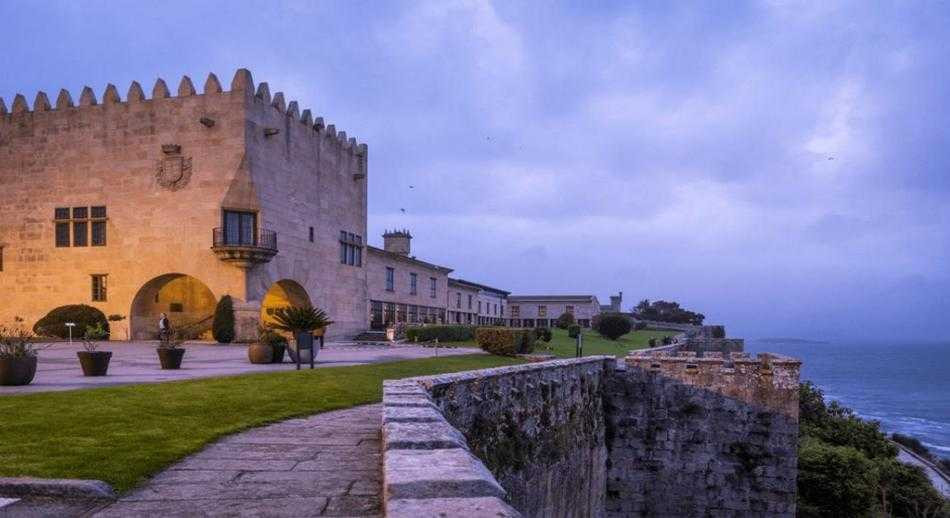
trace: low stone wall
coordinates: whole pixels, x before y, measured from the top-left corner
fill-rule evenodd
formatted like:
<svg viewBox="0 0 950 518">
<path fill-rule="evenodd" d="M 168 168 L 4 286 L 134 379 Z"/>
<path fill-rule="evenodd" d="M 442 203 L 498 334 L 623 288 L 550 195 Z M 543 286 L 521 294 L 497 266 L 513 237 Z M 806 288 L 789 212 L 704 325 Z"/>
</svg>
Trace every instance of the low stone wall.
<svg viewBox="0 0 950 518">
<path fill-rule="evenodd" d="M 799 361 L 771 354 L 750 358 L 743 353 L 677 351 L 677 345 L 634 353 L 619 364 L 613 357 L 590 357 L 388 382 L 384 383 L 384 499 L 389 516 L 463 515 L 468 516 L 706 516 L 710 515 L 795 516 Z"/>
</svg>

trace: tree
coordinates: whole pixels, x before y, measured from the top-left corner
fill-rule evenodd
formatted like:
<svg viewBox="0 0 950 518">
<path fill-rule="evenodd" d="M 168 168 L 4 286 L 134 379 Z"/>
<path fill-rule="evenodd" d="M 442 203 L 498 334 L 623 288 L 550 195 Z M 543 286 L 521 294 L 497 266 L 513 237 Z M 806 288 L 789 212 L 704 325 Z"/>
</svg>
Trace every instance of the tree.
<svg viewBox="0 0 950 518">
<path fill-rule="evenodd" d="M 652 302 L 648 299 L 644 299 L 637 304 L 633 309 L 634 315 L 639 319 L 663 322 L 692 324 L 693 325 L 702 325 L 705 318 L 703 314 L 687 310 L 680 307 L 679 303 L 660 300 Z"/>
<path fill-rule="evenodd" d="M 568 329 L 572 325 L 576 323 L 573 313 L 567 312 L 563 312 L 558 318 L 555 324 L 555 326 L 561 329 Z"/>
<path fill-rule="evenodd" d="M 231 343 L 235 337 L 235 320 L 233 308 L 233 302 L 230 295 L 223 295 L 218 303 L 215 310 L 212 328 L 212 333 L 215 340 L 220 343 Z"/>
<path fill-rule="evenodd" d="M 631 323 L 627 316 L 620 314 L 602 314 L 597 323 L 597 331 L 603 336 L 611 340 L 616 340 L 631 331 Z"/>
</svg>

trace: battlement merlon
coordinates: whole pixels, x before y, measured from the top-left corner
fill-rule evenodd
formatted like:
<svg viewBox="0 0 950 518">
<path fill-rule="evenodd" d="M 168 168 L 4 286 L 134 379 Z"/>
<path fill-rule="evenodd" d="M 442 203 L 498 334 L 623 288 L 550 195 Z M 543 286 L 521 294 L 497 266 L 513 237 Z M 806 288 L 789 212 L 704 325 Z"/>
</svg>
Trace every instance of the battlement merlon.
<svg viewBox="0 0 950 518">
<path fill-rule="evenodd" d="M 136 80 L 132 82 L 123 101 L 116 86 L 112 84 L 107 85 L 100 104 L 92 87 L 85 86 L 80 93 L 78 105 L 74 101 L 69 91 L 61 88 L 54 106 L 45 92 L 39 91 L 34 98 L 32 111 L 24 94 L 16 94 L 9 108 L 4 99 L 0 96 L 0 125 L 13 124 L 23 127 L 31 125 L 36 117 L 52 117 L 81 110 L 101 110 L 108 106 L 127 106 L 138 103 L 161 102 L 195 96 L 209 96 L 218 95 L 227 96 L 242 95 L 248 100 L 269 105 L 291 119 L 312 130 L 315 135 L 333 140 L 340 148 L 365 159 L 369 147 L 364 143 L 360 143 L 354 138 L 348 138 L 345 132 L 337 132 L 334 125 L 327 125 L 322 117 L 314 117 L 308 108 L 301 112 L 296 100 L 285 105 L 282 93 L 277 93 L 272 100 L 267 83 L 261 83 L 255 93 L 251 72 L 246 69 L 238 69 L 232 79 L 230 91 L 224 91 L 216 75 L 209 74 L 204 84 L 202 94 L 198 94 L 191 79 L 185 75 L 179 82 L 176 96 L 171 96 L 169 88 L 162 78 L 157 79 L 152 90 L 152 98 L 148 99 L 140 84 Z"/>
<path fill-rule="evenodd" d="M 623 360 L 626 365 L 672 379 L 682 383 L 716 392 L 728 397 L 780 412 L 786 415 L 798 418 L 798 395 L 801 360 L 771 353 L 761 353 L 754 358 L 742 353 L 707 352 L 700 358 L 695 352 L 662 350 L 664 351 L 633 351 Z"/>
</svg>

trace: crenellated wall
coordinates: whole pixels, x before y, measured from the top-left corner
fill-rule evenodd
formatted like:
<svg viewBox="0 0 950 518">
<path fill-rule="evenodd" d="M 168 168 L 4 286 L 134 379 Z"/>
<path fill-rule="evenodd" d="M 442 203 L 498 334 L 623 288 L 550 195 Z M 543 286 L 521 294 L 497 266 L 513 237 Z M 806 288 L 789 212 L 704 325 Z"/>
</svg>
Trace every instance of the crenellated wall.
<svg viewBox="0 0 950 518">
<path fill-rule="evenodd" d="M 8 202 L 0 205 L 0 250 L 3 256 L 0 286 L 8 301 L 0 307 L 0 322 L 8 323 L 17 315 L 31 324 L 57 305 L 82 303 L 94 306 L 106 313 L 130 316 L 126 322 L 146 335 L 153 331 L 158 316 L 139 317 L 133 313 L 133 301 L 149 282 L 172 276 L 190 276 L 208 288 L 215 299 L 227 293 L 236 299 L 239 333 L 253 340 L 263 295 L 277 280 L 291 280 L 304 287 L 313 303 L 326 309 L 334 322 L 330 336 L 351 335 L 366 328 L 365 272 L 339 262 L 339 231 L 344 230 L 365 236 L 366 228 L 367 147 L 305 110 L 301 112 L 296 101 L 285 103 L 283 94 L 270 95 L 266 82 L 255 87 L 250 71 L 238 70 L 226 92 L 214 73 L 207 76 L 200 94 L 189 77 L 182 78 L 173 94 L 163 79 L 157 79 L 148 97 L 139 83 L 133 81 L 123 99 L 115 85 L 108 85 L 100 100 L 91 88 L 85 86 L 76 103 L 68 91 L 61 90 L 54 104 L 44 92 L 37 93 L 31 107 L 19 93 L 9 107 L 0 99 L 0 186 L 8 196 Z M 222 209 L 258 211 L 258 226 L 277 231 L 278 254 L 269 262 L 247 270 L 222 261 L 212 251 L 212 229 L 222 226 Z M 54 209 L 106 206 L 106 246 L 58 247 L 54 244 Z M 92 301 L 90 275 L 107 274 L 107 296 L 105 301 Z M 312 243 L 308 237 L 311 225 L 315 235 Z M 112 338 L 126 338 L 120 331 Z"/>
</svg>

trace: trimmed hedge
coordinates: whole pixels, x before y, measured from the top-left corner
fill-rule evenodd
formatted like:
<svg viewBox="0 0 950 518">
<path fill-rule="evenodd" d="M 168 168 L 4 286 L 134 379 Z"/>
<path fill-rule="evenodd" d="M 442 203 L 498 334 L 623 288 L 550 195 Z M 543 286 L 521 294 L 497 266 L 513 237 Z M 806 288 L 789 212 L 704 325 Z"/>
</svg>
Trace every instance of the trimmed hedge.
<svg viewBox="0 0 950 518">
<path fill-rule="evenodd" d="M 535 333 L 537 340 L 541 340 L 545 342 L 550 342 L 553 336 L 550 328 L 544 327 L 539 327 L 535 329 Z"/>
<path fill-rule="evenodd" d="M 576 338 L 580 335 L 581 331 L 581 327 L 576 324 L 572 324 L 574 325 L 571 325 L 567 328 L 568 332 L 568 336 L 571 338 Z"/>
<path fill-rule="evenodd" d="M 34 333 L 40 336 L 55 337 L 65 339 L 70 336 L 69 328 L 64 324 L 71 322 L 76 324 L 72 334 L 73 339 L 80 339 L 87 328 L 101 325 L 105 331 L 109 332 L 109 323 L 104 313 L 98 309 L 87 305 L 79 304 L 61 306 L 52 310 L 33 326 Z"/>
<path fill-rule="evenodd" d="M 569 312 L 563 312 L 558 318 L 555 323 L 555 326 L 561 329 L 567 329 L 576 323 L 576 320 L 573 314 Z"/>
<path fill-rule="evenodd" d="M 407 340 L 414 342 L 429 342 L 437 339 L 441 342 L 462 342 L 475 339 L 475 327 L 462 325 L 441 325 L 437 326 L 408 327 L 405 332 Z"/>
<path fill-rule="evenodd" d="M 631 331 L 631 322 L 627 317 L 621 314 L 602 314 L 597 325 L 597 331 L 603 336 L 611 340 L 616 340 Z"/>
<path fill-rule="evenodd" d="M 231 343 L 235 337 L 235 320 L 233 306 L 233 302 L 230 295 L 223 295 L 218 303 L 215 310 L 212 328 L 212 334 L 215 340 L 220 343 Z"/>
<path fill-rule="evenodd" d="M 499 327 L 480 327 L 475 330 L 475 339 L 482 349 L 491 354 L 503 356 L 513 356 L 519 354 L 528 354 L 533 352 L 535 339 L 533 330 L 527 329 L 518 329 Z"/>
</svg>

